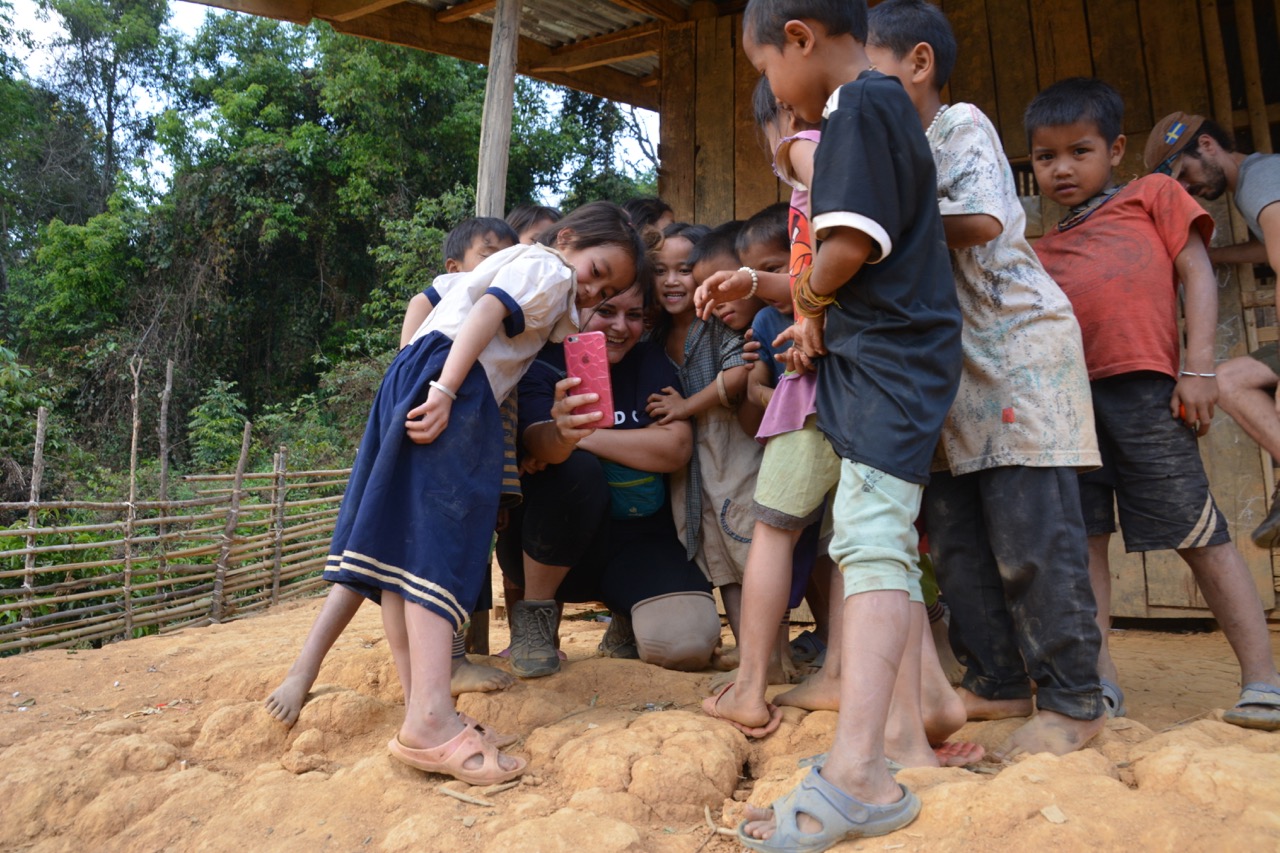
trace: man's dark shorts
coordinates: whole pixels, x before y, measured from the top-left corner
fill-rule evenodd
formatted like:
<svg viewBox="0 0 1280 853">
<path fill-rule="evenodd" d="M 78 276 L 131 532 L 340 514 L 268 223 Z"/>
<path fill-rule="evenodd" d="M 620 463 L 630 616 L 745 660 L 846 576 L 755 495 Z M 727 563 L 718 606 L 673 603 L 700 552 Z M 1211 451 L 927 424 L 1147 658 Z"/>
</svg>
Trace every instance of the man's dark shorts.
<svg viewBox="0 0 1280 853">
<path fill-rule="evenodd" d="M 1172 377 L 1152 372 L 1133 372 L 1090 382 L 1103 468 L 1080 476 L 1081 499 L 1087 534 L 1091 536 L 1116 532 L 1114 505 L 1118 505 L 1120 524 L 1127 552 L 1203 547 L 1230 542 L 1226 520 L 1213 502 L 1194 432 L 1183 421 L 1171 417 L 1169 405 L 1176 383 Z"/>
</svg>

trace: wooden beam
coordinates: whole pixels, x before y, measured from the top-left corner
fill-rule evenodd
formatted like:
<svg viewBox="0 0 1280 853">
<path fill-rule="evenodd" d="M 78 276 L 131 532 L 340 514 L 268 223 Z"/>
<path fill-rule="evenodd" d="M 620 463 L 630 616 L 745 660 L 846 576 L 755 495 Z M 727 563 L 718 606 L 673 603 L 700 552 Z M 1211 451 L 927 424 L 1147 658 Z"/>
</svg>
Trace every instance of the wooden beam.
<svg viewBox="0 0 1280 853">
<path fill-rule="evenodd" d="M 544 73 L 556 71 L 571 72 L 602 66 L 658 54 L 661 46 L 659 33 L 655 32 L 625 41 L 590 47 L 569 49 L 559 48 L 553 51 L 550 60 L 531 69 L 535 73 Z"/>
<path fill-rule="evenodd" d="M 689 19 L 687 10 L 671 0 L 609 0 L 612 4 L 640 14 L 649 16 L 668 23 L 679 23 Z"/>
<path fill-rule="evenodd" d="M 435 14 L 436 21 L 443 23 L 452 23 L 466 19 L 478 14 L 486 13 L 494 9 L 497 5 L 497 0 L 467 0 L 456 5 L 440 11 Z"/>
<path fill-rule="evenodd" d="M 476 215 L 502 218 L 505 214 L 505 197 L 510 145 L 521 9 L 521 0 L 499 0 L 494 16 L 481 127 L 476 205 Z"/>
<path fill-rule="evenodd" d="M 569 43 L 551 49 L 552 55 L 556 56 L 577 51 L 634 39 L 652 34 L 661 34 L 662 27 L 661 23 L 653 22 Z"/>
<path fill-rule="evenodd" d="M 275 19 L 303 25 L 308 24 L 312 19 L 312 0 L 195 0 L 193 1 L 210 7 Z"/>
<path fill-rule="evenodd" d="M 1269 154 L 1273 152 L 1265 98 L 1252 0 L 1236 0 L 1235 7 L 1240 53 L 1244 74 L 1246 103 L 1250 118 L 1250 127 L 1254 152 Z"/>
<path fill-rule="evenodd" d="M 694 176 L 695 168 L 695 127 L 697 120 L 695 98 L 697 71 L 695 51 L 696 39 L 696 25 L 692 23 L 664 27 L 659 150 L 659 193 L 671 206 L 678 220 L 693 222 L 695 207 Z"/>
<path fill-rule="evenodd" d="M 431 9 L 412 3 L 403 3 L 398 6 L 348 21 L 333 24 L 337 31 L 347 34 L 429 51 L 481 64 L 488 64 L 491 27 L 479 21 L 465 20 L 450 24 L 440 24 Z M 660 97 L 656 89 L 643 87 L 638 77 L 605 67 L 595 68 L 585 72 L 534 72 L 533 67 L 548 64 L 552 55 L 550 48 L 531 39 L 521 38 L 519 42 L 517 72 L 548 82 L 563 85 L 602 97 L 655 111 L 659 108 Z"/>
<path fill-rule="evenodd" d="M 315 18 L 331 21 L 347 21 L 398 4 L 404 0 L 315 0 L 311 11 Z"/>
</svg>

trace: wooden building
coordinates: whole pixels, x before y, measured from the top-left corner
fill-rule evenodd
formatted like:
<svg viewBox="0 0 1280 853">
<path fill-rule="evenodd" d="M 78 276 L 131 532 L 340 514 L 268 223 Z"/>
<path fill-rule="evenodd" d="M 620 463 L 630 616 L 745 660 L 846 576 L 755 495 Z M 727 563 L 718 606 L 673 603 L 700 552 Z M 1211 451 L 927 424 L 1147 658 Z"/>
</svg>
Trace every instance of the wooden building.
<svg viewBox="0 0 1280 853">
<path fill-rule="evenodd" d="M 703 0 L 232 0 L 200 0 L 208 5 L 300 23 L 322 19 L 341 32 L 489 64 L 495 21 L 518 21 L 515 68 L 522 74 L 660 112 L 660 192 L 681 218 L 710 223 L 742 217 L 787 196 L 772 174 L 751 117 L 750 95 L 758 77 L 741 50 L 741 12 L 746 3 Z M 952 22 L 959 44 L 959 59 L 944 101 L 972 101 L 991 117 L 1020 176 L 1032 236 L 1062 213 L 1037 197 L 1030 175 L 1021 117 L 1027 103 L 1042 87 L 1067 76 L 1096 75 L 1113 84 L 1125 98 L 1128 155 L 1121 171 L 1136 177 L 1147 132 L 1164 115 L 1177 109 L 1204 114 L 1235 130 L 1242 150 L 1273 151 L 1280 119 L 1280 0 L 938 0 Z M 1271 461 L 1224 415 L 1201 445 L 1215 493 L 1269 610 L 1275 607 L 1280 564 L 1248 541 L 1248 533 L 1263 515 L 1274 483 Z M 1123 555 L 1117 536 L 1113 545 L 1114 613 L 1120 616 L 1159 617 L 1209 615 L 1189 573 L 1175 554 Z M 1277 339 L 1274 279 L 1260 278 L 1263 268 L 1220 268 L 1219 359 L 1244 354 Z M 1248 236 L 1225 199 L 1209 206 L 1219 224 L 1217 243 L 1236 242 Z"/>
</svg>

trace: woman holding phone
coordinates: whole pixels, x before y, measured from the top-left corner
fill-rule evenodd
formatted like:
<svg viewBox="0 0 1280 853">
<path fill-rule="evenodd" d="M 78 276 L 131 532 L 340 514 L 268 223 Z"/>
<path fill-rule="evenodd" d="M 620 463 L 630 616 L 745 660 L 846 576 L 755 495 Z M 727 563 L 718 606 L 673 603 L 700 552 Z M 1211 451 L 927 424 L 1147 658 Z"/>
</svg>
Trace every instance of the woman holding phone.
<svg viewBox="0 0 1280 853">
<path fill-rule="evenodd" d="M 676 533 L 665 475 L 687 465 L 693 448 L 689 423 L 655 424 L 645 411 L 649 394 L 679 384 L 676 371 L 661 347 L 642 339 L 652 289 L 645 281 L 605 301 L 588 315 L 582 331 L 604 333 L 613 401 L 611 429 L 599 429 L 602 413 L 583 414 L 599 395 L 574 393 L 580 380 L 566 377 L 563 345 L 546 346 L 520 383 L 519 435 L 526 469 L 538 469 L 521 477 L 524 500 L 499 538 L 497 553 L 504 575 L 525 589 L 526 599 L 511 605 L 511 669 L 522 677 L 546 676 L 560 670 L 556 646 L 558 603 L 600 600 L 613 612 L 613 621 L 601 647 L 606 654 L 635 657 L 671 669 L 698 670 L 706 667 L 720 636 L 720 622 L 707 580 L 687 555 Z"/>
</svg>

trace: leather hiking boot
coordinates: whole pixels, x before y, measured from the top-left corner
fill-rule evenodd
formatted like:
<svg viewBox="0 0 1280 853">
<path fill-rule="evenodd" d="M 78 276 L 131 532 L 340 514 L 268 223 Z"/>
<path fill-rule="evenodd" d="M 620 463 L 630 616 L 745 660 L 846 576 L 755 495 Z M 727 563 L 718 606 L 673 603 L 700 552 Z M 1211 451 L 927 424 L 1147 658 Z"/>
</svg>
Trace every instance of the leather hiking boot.
<svg viewBox="0 0 1280 853">
<path fill-rule="evenodd" d="M 1251 534 L 1252 541 L 1260 548 L 1268 549 L 1276 546 L 1280 540 L 1280 485 L 1278 485 L 1271 498 L 1269 512 L 1259 526 Z"/>
<path fill-rule="evenodd" d="M 631 659 L 639 659 L 635 636 L 629 616 L 618 612 L 612 612 L 609 626 L 598 647 L 599 656 L 610 658 Z"/>
<path fill-rule="evenodd" d="M 514 603 L 511 612 L 511 646 L 510 659 L 512 670 L 517 676 L 528 678 L 547 676 L 560 670 L 560 661 L 555 644 L 558 626 L 558 609 L 555 600 L 524 600 Z"/>
</svg>

